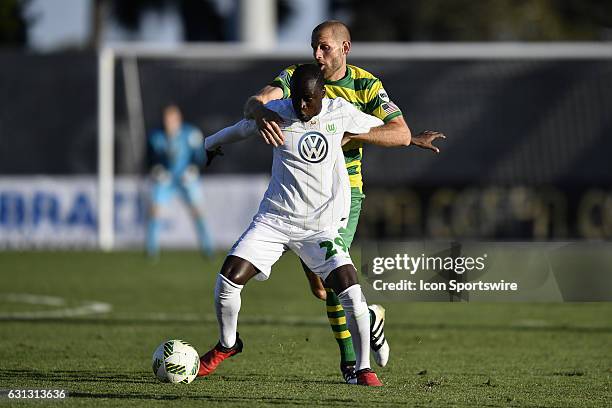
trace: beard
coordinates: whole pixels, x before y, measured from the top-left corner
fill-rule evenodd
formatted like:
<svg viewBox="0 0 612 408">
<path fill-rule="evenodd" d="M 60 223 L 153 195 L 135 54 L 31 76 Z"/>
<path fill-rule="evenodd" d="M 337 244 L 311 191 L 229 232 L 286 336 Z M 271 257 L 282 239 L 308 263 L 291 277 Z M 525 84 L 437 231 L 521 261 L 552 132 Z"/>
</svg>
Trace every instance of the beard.
<svg viewBox="0 0 612 408">
<path fill-rule="evenodd" d="M 338 72 L 342 67 L 342 60 L 341 56 L 337 56 L 328 62 L 322 67 L 322 71 L 325 79 L 328 79 Z"/>
</svg>

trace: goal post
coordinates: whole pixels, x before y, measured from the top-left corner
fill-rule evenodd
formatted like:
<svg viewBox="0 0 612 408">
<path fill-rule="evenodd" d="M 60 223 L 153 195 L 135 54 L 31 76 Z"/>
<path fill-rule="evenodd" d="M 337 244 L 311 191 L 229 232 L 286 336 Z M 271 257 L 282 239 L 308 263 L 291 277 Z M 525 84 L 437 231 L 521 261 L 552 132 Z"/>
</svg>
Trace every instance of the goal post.
<svg viewBox="0 0 612 408">
<path fill-rule="evenodd" d="M 114 117 L 114 72 L 115 62 L 113 48 L 105 48 L 99 53 L 98 72 L 98 161 L 98 239 L 100 249 L 107 251 L 112 250 L 114 245 Z"/>
</svg>

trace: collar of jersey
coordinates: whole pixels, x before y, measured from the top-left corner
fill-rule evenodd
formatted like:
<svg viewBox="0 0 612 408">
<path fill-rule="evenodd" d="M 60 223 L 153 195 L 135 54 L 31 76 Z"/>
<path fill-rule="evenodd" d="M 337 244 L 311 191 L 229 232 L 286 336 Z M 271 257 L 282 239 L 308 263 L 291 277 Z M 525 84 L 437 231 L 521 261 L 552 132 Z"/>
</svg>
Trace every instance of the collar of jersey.
<svg viewBox="0 0 612 408">
<path fill-rule="evenodd" d="M 338 80 L 334 81 L 325 81 L 326 85 L 339 86 L 343 87 L 349 85 L 352 79 L 352 76 L 350 67 L 347 64 L 346 68 L 346 72 L 344 77 Z"/>
</svg>

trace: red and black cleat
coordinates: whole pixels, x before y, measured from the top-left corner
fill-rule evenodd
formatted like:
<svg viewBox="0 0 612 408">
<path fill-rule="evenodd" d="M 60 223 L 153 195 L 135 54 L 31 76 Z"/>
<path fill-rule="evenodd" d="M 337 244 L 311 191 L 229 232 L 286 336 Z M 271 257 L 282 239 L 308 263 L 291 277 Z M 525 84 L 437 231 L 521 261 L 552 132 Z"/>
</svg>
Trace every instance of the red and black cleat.
<svg viewBox="0 0 612 408">
<path fill-rule="evenodd" d="M 197 376 L 199 377 L 206 376 L 214 372 L 221 362 L 230 357 L 242 352 L 243 344 L 237 333 L 236 343 L 232 348 L 223 347 L 219 342 L 215 347 L 200 358 L 199 370 Z"/>
<path fill-rule="evenodd" d="M 357 384 L 367 386 L 374 386 L 378 387 L 383 386 L 382 382 L 378 378 L 375 372 L 368 368 L 357 371 Z"/>
</svg>

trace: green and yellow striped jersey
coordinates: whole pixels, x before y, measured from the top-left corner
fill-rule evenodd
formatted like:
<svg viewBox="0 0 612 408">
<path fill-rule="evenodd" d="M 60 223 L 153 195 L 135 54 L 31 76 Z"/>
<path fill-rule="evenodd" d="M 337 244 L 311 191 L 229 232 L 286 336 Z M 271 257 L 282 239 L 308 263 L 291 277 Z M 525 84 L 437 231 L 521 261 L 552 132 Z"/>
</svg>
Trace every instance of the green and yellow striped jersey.
<svg viewBox="0 0 612 408">
<path fill-rule="evenodd" d="M 325 81 L 326 97 L 331 98 L 342 97 L 363 112 L 379 118 L 385 122 L 402 115 L 401 111 L 389 98 L 380 80 L 368 72 L 356 66 L 348 65 L 346 75 L 338 81 Z M 361 192 L 363 188 L 361 165 L 363 154 L 363 142 L 348 142 L 343 148 L 345 162 L 349 176 L 351 187 L 357 187 Z M 298 65 L 293 65 L 283 70 L 269 85 L 283 89 L 283 98 L 290 98 L 290 79 Z"/>
</svg>

